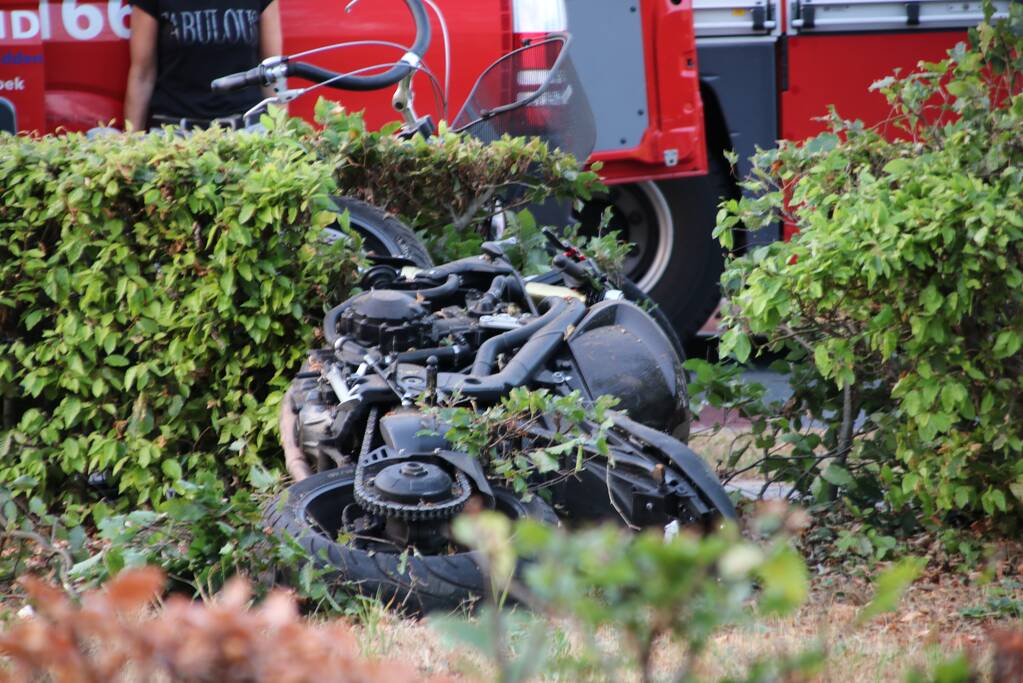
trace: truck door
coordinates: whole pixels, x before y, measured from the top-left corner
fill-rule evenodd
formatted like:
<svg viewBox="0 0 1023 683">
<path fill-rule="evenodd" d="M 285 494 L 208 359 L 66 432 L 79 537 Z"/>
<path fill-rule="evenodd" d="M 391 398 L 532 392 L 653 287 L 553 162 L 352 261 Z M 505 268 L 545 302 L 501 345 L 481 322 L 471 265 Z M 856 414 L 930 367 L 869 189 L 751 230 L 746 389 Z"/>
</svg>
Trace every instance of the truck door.
<svg viewBox="0 0 1023 683">
<path fill-rule="evenodd" d="M 568 27 L 573 36 L 572 57 L 593 108 L 597 126 L 597 147 L 590 160 L 603 162 L 602 174 L 609 191 L 587 203 L 579 217 L 585 232 L 595 232 L 606 209 L 612 210 L 610 228 L 634 246 L 624 264 L 626 275 L 652 296 L 684 339 L 697 331 L 720 300 L 718 281 L 724 264 L 720 247 L 711 236 L 718 199 L 730 190 L 728 170 L 720 153 L 712 158 L 704 136 L 704 105 L 700 97 L 692 0 L 567 0 Z"/>
</svg>

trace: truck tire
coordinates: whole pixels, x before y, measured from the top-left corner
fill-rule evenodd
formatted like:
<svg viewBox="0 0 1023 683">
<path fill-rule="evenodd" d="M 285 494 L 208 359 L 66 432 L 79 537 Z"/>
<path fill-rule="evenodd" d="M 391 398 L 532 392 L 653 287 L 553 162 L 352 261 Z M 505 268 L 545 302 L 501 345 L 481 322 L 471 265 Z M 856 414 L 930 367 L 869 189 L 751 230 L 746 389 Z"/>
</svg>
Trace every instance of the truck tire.
<svg viewBox="0 0 1023 683">
<path fill-rule="evenodd" d="M 300 545 L 327 574 L 324 579 L 350 585 L 363 594 L 377 597 L 409 614 L 422 614 L 439 610 L 450 611 L 474 602 L 484 595 L 487 583 L 476 552 L 459 552 L 443 555 L 400 554 L 364 549 L 336 540 L 343 507 L 353 500 L 351 492 L 354 482 L 355 468 L 350 466 L 316 473 L 288 488 L 281 497 L 269 505 L 264 516 L 266 524 L 278 538 L 292 540 Z M 499 509 L 514 518 L 531 518 L 557 526 L 558 519 L 552 507 L 536 495 L 527 503 L 519 499 L 508 490 L 494 487 Z"/>
<path fill-rule="evenodd" d="M 612 186 L 607 195 L 587 205 L 581 215 L 584 231 L 598 225 L 601 212 L 609 205 L 614 212 L 609 229 L 621 231 L 622 238 L 636 245 L 625 265 L 626 275 L 658 302 L 683 342 L 691 338 L 706 321 L 720 301 L 720 277 L 724 267 L 724 253 L 719 243 L 712 237 L 719 199 L 734 192 L 725 160 L 712 154 L 709 159 L 709 171 L 706 176 Z"/>
<path fill-rule="evenodd" d="M 349 213 L 350 227 L 363 238 L 365 253 L 407 259 L 420 268 L 429 268 L 434 265 L 430 256 L 422 242 L 408 226 L 371 204 L 355 198 L 343 196 L 339 196 L 332 198 L 338 214 L 343 214 L 346 209 Z M 324 236 L 327 241 L 332 242 L 342 237 L 343 233 L 338 228 L 325 228 Z"/>
</svg>

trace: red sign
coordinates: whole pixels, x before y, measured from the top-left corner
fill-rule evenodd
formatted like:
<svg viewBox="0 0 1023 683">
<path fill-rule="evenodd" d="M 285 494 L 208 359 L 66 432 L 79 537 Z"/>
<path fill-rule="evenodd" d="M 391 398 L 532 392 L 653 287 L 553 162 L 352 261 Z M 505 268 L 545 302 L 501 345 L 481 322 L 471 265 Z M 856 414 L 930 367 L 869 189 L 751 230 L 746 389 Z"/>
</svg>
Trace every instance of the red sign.
<svg viewBox="0 0 1023 683">
<path fill-rule="evenodd" d="M 0 129 L 9 132 L 20 130 L 44 131 L 46 124 L 44 106 L 45 81 L 44 58 L 40 17 L 37 3 L 20 0 L 0 0 Z"/>
</svg>

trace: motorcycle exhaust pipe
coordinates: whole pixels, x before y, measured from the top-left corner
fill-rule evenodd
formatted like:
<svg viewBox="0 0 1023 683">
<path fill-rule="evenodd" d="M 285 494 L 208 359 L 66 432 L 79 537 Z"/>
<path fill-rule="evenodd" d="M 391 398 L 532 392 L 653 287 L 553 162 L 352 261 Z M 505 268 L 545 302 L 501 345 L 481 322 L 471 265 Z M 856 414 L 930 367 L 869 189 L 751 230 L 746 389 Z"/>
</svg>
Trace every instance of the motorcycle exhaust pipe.
<svg viewBox="0 0 1023 683">
<path fill-rule="evenodd" d="M 297 439 L 297 416 L 293 408 L 293 389 L 289 388 L 283 398 L 279 416 L 279 426 L 282 447 L 284 451 L 286 468 L 295 482 L 300 482 L 313 474 L 312 468 L 306 459 Z"/>
</svg>

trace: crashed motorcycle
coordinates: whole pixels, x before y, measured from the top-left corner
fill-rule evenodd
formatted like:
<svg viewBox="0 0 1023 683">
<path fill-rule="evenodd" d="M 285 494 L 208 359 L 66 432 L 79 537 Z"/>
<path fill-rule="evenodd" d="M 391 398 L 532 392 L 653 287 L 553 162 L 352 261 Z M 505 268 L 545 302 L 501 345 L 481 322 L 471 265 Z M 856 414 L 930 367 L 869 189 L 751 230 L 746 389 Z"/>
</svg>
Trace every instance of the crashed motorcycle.
<svg viewBox="0 0 1023 683">
<path fill-rule="evenodd" d="M 352 229 L 361 234 L 372 265 L 363 275 L 360 293 L 331 309 L 322 321 L 326 347 L 312 350 L 282 402 L 280 428 L 287 469 L 296 482 L 267 509 L 267 524 L 277 536 L 295 541 L 338 579 L 413 613 L 454 608 L 483 596 L 486 584 L 478 557 L 452 538 L 450 521 L 468 506 L 494 509 L 512 518 L 575 525 L 613 519 L 635 528 L 712 528 L 736 512 L 709 466 L 687 447 L 689 413 L 681 346 L 669 321 L 633 283 L 608 277 L 576 247 L 547 231 L 552 257 L 550 272 L 526 279 L 513 266 L 501 241 L 484 242 L 480 255 L 436 266 L 410 228 L 365 203 L 344 199 Z M 587 158 L 596 140 L 592 112 L 568 56 L 568 35 L 551 35 L 512 51 L 483 73 L 452 123 L 452 129 L 491 143 L 506 134 L 536 136 L 579 159 Z M 545 389 L 557 396 L 577 393 L 584 403 L 609 395 L 619 400 L 610 425 L 583 422 L 582 457 L 573 451 L 553 472 L 531 474 L 530 496 L 514 492 L 477 457 L 452 443 L 437 407 L 463 404 L 484 411 L 518 388 Z M 404 123 L 399 135 L 431 137 L 434 123 L 414 111 L 412 77 L 427 72 L 422 60 L 431 36 L 422 0 L 405 0 L 416 26 L 416 40 L 399 61 L 375 75 L 338 74 L 297 60 L 303 55 L 272 57 L 250 71 L 217 79 L 212 85 L 221 92 L 257 84 L 275 90 L 268 102 L 288 102 L 322 85 L 343 90 L 374 90 L 398 84 L 392 102 Z M 554 451 L 564 435 L 554 420 L 540 420 L 523 427 L 517 449 Z M 288 77 L 313 81 L 311 88 L 288 89 Z M 327 229 L 327 240 L 345 239 L 343 230 Z"/>
<path fill-rule="evenodd" d="M 728 496 L 706 463 L 675 436 L 688 434 L 688 396 L 678 346 L 662 325 L 642 307 L 630 301 L 579 251 L 548 233 L 558 252 L 548 274 L 524 279 L 509 262 L 502 242 L 486 242 L 480 255 L 425 269 L 411 268 L 388 258 L 365 272 L 360 293 L 328 311 L 322 324 L 327 347 L 311 351 L 286 396 L 279 421 L 288 471 L 297 482 L 268 510 L 268 524 L 275 533 L 295 540 L 344 581 L 414 612 L 453 608 L 484 595 L 485 583 L 477 557 L 452 539 L 449 523 L 468 504 L 496 510 L 513 519 L 531 518 L 552 524 L 580 524 L 612 520 L 637 528 L 712 528 L 736 514 Z M 575 391 L 587 402 L 609 394 L 618 399 L 602 456 L 591 442 L 582 461 L 570 452 L 555 476 L 536 475 L 541 494 L 523 497 L 497 483 L 478 458 L 454 448 L 434 406 L 464 404 L 478 411 L 497 403 L 517 386 L 565 395 Z M 556 424 L 530 425 L 519 448 L 543 448 L 558 443 Z"/>
</svg>

